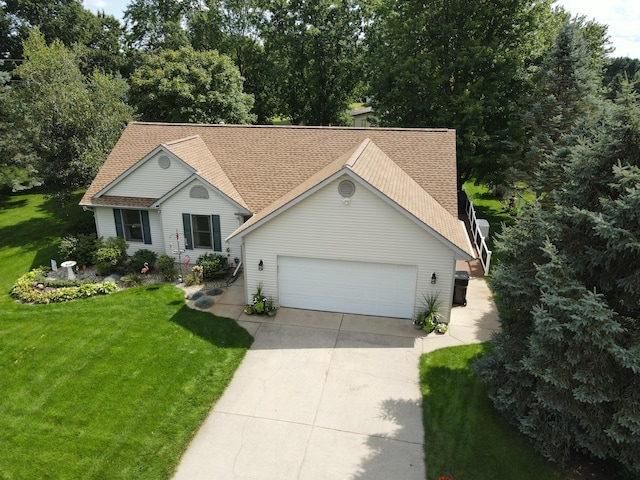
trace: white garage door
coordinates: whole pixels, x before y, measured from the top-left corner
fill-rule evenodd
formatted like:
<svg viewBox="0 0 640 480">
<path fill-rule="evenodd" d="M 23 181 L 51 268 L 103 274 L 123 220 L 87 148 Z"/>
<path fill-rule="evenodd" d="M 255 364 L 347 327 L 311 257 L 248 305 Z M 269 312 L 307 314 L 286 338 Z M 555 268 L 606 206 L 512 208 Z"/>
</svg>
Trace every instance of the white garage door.
<svg viewBox="0 0 640 480">
<path fill-rule="evenodd" d="M 416 288 L 417 267 L 411 266 L 290 257 L 278 257 L 278 268 L 279 301 L 281 306 L 296 308 L 402 318 L 411 318 L 413 314 Z"/>
</svg>

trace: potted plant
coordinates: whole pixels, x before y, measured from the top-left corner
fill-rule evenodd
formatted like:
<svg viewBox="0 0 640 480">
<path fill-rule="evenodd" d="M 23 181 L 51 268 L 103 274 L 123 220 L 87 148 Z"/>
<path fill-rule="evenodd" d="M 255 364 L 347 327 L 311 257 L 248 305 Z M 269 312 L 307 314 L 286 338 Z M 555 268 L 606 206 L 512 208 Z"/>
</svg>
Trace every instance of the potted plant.
<svg viewBox="0 0 640 480">
<path fill-rule="evenodd" d="M 437 323 L 439 324 L 435 325 L 435 330 L 437 334 L 443 334 L 447 332 L 448 330 L 448 324 L 444 323 Z"/>
<path fill-rule="evenodd" d="M 274 316 L 276 312 L 277 308 L 277 307 L 274 306 L 274 302 L 273 297 L 268 297 L 266 301 L 266 311 L 268 316 Z"/>
<path fill-rule="evenodd" d="M 266 310 L 266 302 L 267 300 L 262 291 L 263 287 L 262 282 L 259 282 L 256 287 L 256 291 L 253 296 L 253 309 L 255 313 L 260 314 L 264 314 Z"/>
<path fill-rule="evenodd" d="M 251 305 L 246 305 L 243 310 L 245 314 L 250 315 L 252 315 L 254 312 L 254 307 Z"/>
<path fill-rule="evenodd" d="M 423 304 L 413 323 L 416 328 L 420 328 L 429 333 L 433 332 L 440 323 L 441 314 L 439 310 L 441 302 L 440 302 L 438 293 L 432 293 L 423 297 Z"/>
</svg>

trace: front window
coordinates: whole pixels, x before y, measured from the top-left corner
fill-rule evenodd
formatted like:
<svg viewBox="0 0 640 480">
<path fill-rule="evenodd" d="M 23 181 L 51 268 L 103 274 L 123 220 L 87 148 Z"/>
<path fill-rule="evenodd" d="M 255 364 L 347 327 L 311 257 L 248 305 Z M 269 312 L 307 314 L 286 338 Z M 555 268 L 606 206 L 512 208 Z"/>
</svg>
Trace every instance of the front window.
<svg viewBox="0 0 640 480">
<path fill-rule="evenodd" d="M 122 210 L 122 220 L 125 239 L 128 241 L 141 242 L 143 241 L 143 235 L 141 215 L 140 210 Z"/>
<path fill-rule="evenodd" d="M 193 235 L 194 248 L 213 248 L 211 221 L 211 217 L 207 215 L 192 215 Z"/>
</svg>

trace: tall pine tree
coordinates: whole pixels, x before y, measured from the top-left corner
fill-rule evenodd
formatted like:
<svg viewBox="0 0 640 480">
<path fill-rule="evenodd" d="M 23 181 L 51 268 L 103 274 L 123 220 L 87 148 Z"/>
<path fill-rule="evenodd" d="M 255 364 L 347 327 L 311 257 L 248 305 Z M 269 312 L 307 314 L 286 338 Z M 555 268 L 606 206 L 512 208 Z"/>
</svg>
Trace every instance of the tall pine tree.
<svg viewBox="0 0 640 480">
<path fill-rule="evenodd" d="M 604 102 L 597 115 L 584 117 L 576 122 L 571 144 L 547 158 L 547 162 L 555 163 L 558 187 L 549 196 L 550 202 L 543 207 L 535 202 L 522 222 L 504 229 L 497 246 L 503 257 L 493 274 L 493 283 L 503 331 L 494 338 L 495 350 L 478 364 L 478 372 L 487 383 L 493 403 L 549 458 L 561 462 L 568 460 L 573 453 L 586 451 L 597 457 L 616 459 L 637 476 L 640 471 L 640 370 L 640 101 L 627 84 L 615 104 Z"/>
</svg>

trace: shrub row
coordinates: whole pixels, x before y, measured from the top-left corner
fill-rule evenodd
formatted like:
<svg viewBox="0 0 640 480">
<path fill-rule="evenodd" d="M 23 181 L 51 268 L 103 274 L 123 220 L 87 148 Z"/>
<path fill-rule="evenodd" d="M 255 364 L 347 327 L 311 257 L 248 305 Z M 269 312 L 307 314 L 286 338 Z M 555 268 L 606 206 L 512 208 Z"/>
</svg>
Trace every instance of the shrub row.
<svg viewBox="0 0 640 480">
<path fill-rule="evenodd" d="M 140 273 L 145 264 L 151 269 L 157 268 L 165 280 L 172 281 L 177 277 L 177 272 L 174 257 L 164 254 L 159 257 L 156 253 L 148 249 L 137 250 L 130 258 L 127 252 L 128 244 L 121 237 L 111 237 L 104 240 L 93 235 L 82 235 L 68 236 L 61 239 L 59 246 L 59 253 L 61 258 L 76 261 L 78 265 L 95 265 L 97 272 L 102 275 L 113 273 L 123 274 L 127 272 Z M 226 272 L 228 267 L 228 260 L 226 256 L 214 253 L 206 253 L 199 256 L 195 263 L 203 268 L 202 276 L 205 280 L 218 278 Z M 130 280 L 136 282 L 135 275 Z"/>
</svg>

